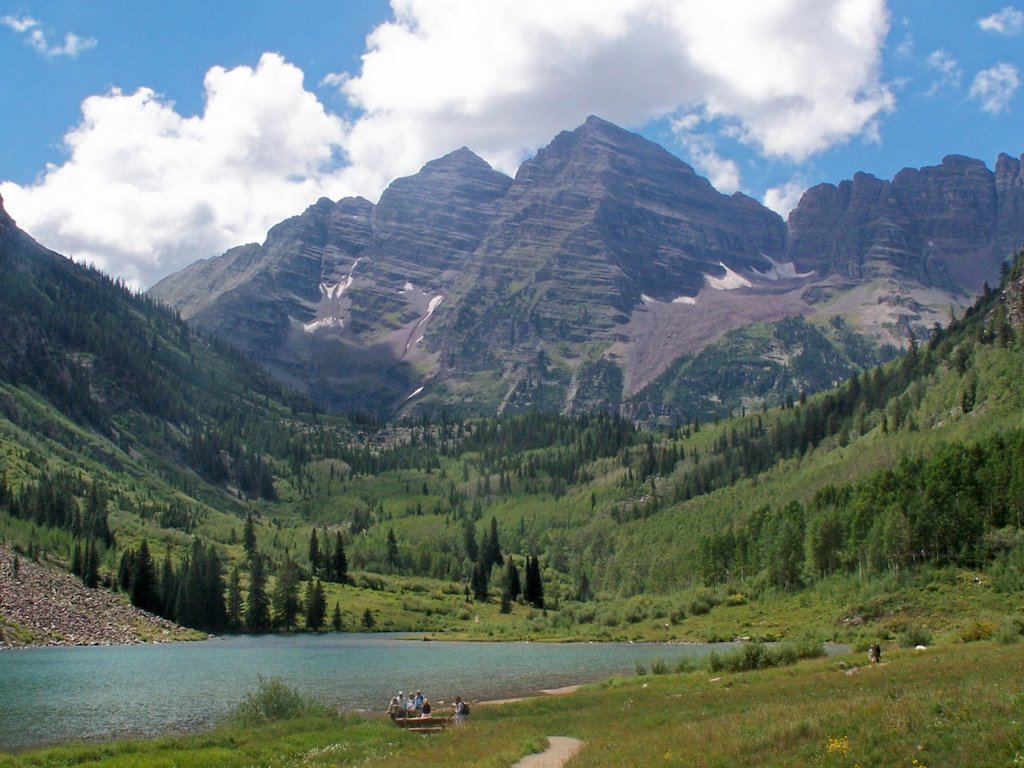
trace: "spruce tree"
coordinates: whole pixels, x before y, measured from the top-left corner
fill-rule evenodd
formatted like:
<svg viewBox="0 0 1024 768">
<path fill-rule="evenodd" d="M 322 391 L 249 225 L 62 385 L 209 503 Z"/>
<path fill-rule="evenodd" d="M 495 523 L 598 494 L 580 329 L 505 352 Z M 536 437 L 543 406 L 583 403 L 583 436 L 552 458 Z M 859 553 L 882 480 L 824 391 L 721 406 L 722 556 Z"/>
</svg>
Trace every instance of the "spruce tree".
<svg viewBox="0 0 1024 768">
<path fill-rule="evenodd" d="M 326 599 L 322 584 L 318 578 L 311 576 L 306 588 L 305 615 L 307 629 L 318 631 L 324 626 L 326 615 Z"/>
<path fill-rule="evenodd" d="M 333 555 L 333 569 L 334 580 L 339 583 L 343 583 L 347 581 L 347 577 L 348 563 L 344 547 L 342 534 L 340 530 L 336 532 L 335 545 Z"/>
<path fill-rule="evenodd" d="M 376 622 L 373 613 L 368 606 L 364 611 L 361 622 L 363 627 L 368 631 L 374 629 Z"/>
<path fill-rule="evenodd" d="M 513 559 L 512 555 L 508 555 L 505 571 L 505 592 L 512 601 L 517 600 L 522 591 L 522 586 L 519 571 Z"/>
<path fill-rule="evenodd" d="M 314 575 L 319 574 L 322 564 L 320 547 L 316 529 L 314 527 L 311 532 L 309 543 L 309 559 L 311 571 Z"/>
<path fill-rule="evenodd" d="M 387 564 L 392 568 L 397 570 L 399 563 L 399 555 L 397 541 L 393 529 L 389 528 L 387 533 L 386 546 L 386 552 Z"/>
<path fill-rule="evenodd" d="M 160 600 L 163 611 L 163 615 L 167 618 L 174 620 L 176 618 L 172 613 L 172 609 L 175 605 L 175 599 L 177 591 L 176 575 L 174 569 L 172 558 L 171 545 L 168 543 L 166 548 L 164 561 L 161 571 L 161 575 L 159 587 Z"/>
<path fill-rule="evenodd" d="M 82 565 L 82 555 L 80 539 L 76 538 L 74 544 L 72 553 L 71 572 L 75 575 L 81 577 L 83 572 Z M 129 555 L 127 552 L 122 555 L 121 563 L 123 567 L 119 569 L 119 584 L 124 585 L 126 580 L 121 578 L 121 574 L 124 569 L 125 562 Z"/>
<path fill-rule="evenodd" d="M 343 627 L 342 615 L 340 606 L 340 602 L 336 601 L 335 604 L 332 615 L 331 624 L 334 631 L 341 631 Z"/>
<path fill-rule="evenodd" d="M 485 540 L 485 545 L 482 549 L 483 560 L 487 563 L 488 567 L 501 564 L 503 559 L 500 545 L 496 518 L 493 515 L 490 522 L 490 527 L 489 532 Z"/>
<path fill-rule="evenodd" d="M 531 605 L 536 608 L 543 608 L 544 604 L 543 587 L 541 577 L 539 562 L 537 556 L 528 558 L 525 573 L 525 583 L 523 591 L 524 599 Z"/>
<path fill-rule="evenodd" d="M 257 553 L 257 545 L 255 529 L 255 523 L 251 512 L 247 515 L 243 533 L 243 546 L 247 556 L 251 561 Z"/>
<path fill-rule="evenodd" d="M 133 568 L 131 578 L 131 601 L 135 606 L 154 613 L 160 613 L 159 599 L 156 589 L 154 565 L 149 550 L 147 541 L 144 537 L 134 558 Z M 95 550 L 95 542 L 90 540 L 90 549 Z M 91 556 L 85 559 L 90 560 Z"/>
<path fill-rule="evenodd" d="M 237 565 L 233 567 L 228 584 L 228 591 L 226 607 L 228 627 L 235 630 L 241 626 L 242 618 L 242 598 L 239 569 Z"/>
<path fill-rule="evenodd" d="M 87 544 L 83 561 L 83 583 L 87 586 L 93 588 L 97 587 L 99 582 L 99 555 L 95 538 L 90 537 Z"/>
<path fill-rule="evenodd" d="M 490 567 L 482 558 L 474 565 L 471 580 L 471 586 L 474 599 L 485 602 L 488 598 L 488 586 L 490 571 Z"/>
<path fill-rule="evenodd" d="M 472 521 L 468 519 L 464 523 L 464 528 L 463 533 L 465 554 L 468 559 L 474 562 L 477 561 L 479 554 L 476 538 L 475 528 Z"/>
<path fill-rule="evenodd" d="M 273 617 L 275 625 L 289 631 L 295 627 L 300 606 L 299 595 L 299 581 L 300 577 L 298 565 L 289 557 L 283 565 L 278 575 L 273 594 Z"/>
<path fill-rule="evenodd" d="M 266 631 L 270 626 L 270 605 L 266 590 L 266 577 L 262 555 L 255 551 L 251 559 L 250 582 L 245 618 L 245 626 L 248 631 L 257 633 Z"/>
</svg>

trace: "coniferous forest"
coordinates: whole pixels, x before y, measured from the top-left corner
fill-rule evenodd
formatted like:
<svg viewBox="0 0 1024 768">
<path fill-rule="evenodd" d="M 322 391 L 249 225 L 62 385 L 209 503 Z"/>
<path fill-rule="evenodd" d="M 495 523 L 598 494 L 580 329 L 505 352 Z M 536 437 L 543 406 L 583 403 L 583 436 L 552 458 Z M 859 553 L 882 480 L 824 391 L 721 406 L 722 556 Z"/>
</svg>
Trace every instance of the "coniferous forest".
<svg viewBox="0 0 1024 768">
<path fill-rule="evenodd" d="M 738 628 L 723 610 L 806 595 L 838 582 L 890 592 L 912 583 L 969 574 L 997 598 L 1024 588 L 1024 408 L 1021 258 L 966 313 L 908 343 L 899 358 L 856 374 L 831 391 L 788 393 L 781 408 L 747 403 L 728 416 L 634 420 L 602 410 L 571 416 L 533 411 L 500 417 L 456 418 L 442 412 L 393 423 L 368 414 L 331 414 L 277 384 L 220 341 L 200 337 L 169 310 L 92 270 L 61 259 L 24 239 L 2 249 L 4 321 L 0 347 L 0 535 L 27 555 L 60 563 L 90 585 L 117 590 L 138 607 L 206 632 L 331 631 L 373 628 L 520 635 L 619 637 L 665 630 L 685 638 L 728 631 L 692 621 L 709 615 Z M 892 632 L 913 622 L 906 614 L 881 612 Z M 843 628 L 826 617 L 818 629 L 839 637 Z"/>
</svg>

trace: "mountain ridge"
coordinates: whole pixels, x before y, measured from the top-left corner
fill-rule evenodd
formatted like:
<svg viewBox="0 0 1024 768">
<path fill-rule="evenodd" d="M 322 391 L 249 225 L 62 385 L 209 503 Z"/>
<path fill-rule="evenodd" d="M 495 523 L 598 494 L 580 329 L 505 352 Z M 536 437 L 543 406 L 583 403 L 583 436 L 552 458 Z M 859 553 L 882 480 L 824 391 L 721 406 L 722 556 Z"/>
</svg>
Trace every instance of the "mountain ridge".
<svg viewBox="0 0 1024 768">
<path fill-rule="evenodd" d="M 825 324 L 835 315 L 876 344 L 902 345 L 910 333 L 922 336 L 997 276 L 1000 264 L 1024 238 L 1024 187 L 1019 160 L 1000 154 L 995 173 L 978 160 L 949 155 L 937 166 L 903 170 L 888 182 L 860 172 L 846 182 L 809 188 L 787 222 L 744 194 L 723 195 L 688 165 L 658 145 L 593 115 L 577 128 L 559 134 L 509 178 L 464 147 L 426 164 L 419 173 L 393 181 L 375 205 L 362 199 L 324 200 L 271 229 L 264 244 L 241 247 L 167 277 L 149 291 L 199 328 L 228 339 L 284 380 L 329 407 L 391 414 L 440 409 L 486 414 L 534 408 L 568 412 L 583 407 L 622 408 L 683 355 L 698 353 L 736 327 L 800 316 Z M 575 402 L 574 393 L 599 385 L 585 377 L 599 370 L 601 401 Z M 231 273 L 229 291 L 211 285 L 210 272 Z"/>
</svg>

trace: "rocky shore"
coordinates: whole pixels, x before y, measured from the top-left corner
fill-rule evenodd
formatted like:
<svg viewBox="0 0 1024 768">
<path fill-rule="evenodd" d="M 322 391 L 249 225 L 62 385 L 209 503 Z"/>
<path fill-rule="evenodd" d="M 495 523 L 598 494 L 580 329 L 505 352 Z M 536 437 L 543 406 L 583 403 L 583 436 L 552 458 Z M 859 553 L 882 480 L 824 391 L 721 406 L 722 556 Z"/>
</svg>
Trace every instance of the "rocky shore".
<svg viewBox="0 0 1024 768">
<path fill-rule="evenodd" d="M 84 586 L 81 581 L 66 571 L 45 561 L 38 562 L 16 553 L 7 545 L 0 545 L 0 648 L 7 648 L 38 645 L 108 645 L 195 639 L 198 633 L 131 606 L 124 595 Z"/>
</svg>

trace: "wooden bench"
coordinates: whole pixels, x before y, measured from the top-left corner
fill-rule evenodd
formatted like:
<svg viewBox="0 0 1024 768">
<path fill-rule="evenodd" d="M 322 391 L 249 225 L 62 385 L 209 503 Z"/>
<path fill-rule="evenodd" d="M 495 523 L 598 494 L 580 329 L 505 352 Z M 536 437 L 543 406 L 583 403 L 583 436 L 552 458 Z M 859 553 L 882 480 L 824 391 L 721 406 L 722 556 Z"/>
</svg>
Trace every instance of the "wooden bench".
<svg viewBox="0 0 1024 768">
<path fill-rule="evenodd" d="M 450 725 L 452 721 L 452 717 L 436 716 L 432 716 L 409 717 L 399 717 L 393 718 L 393 722 L 400 727 L 413 732 L 424 733 L 435 733 L 443 730 Z"/>
</svg>

